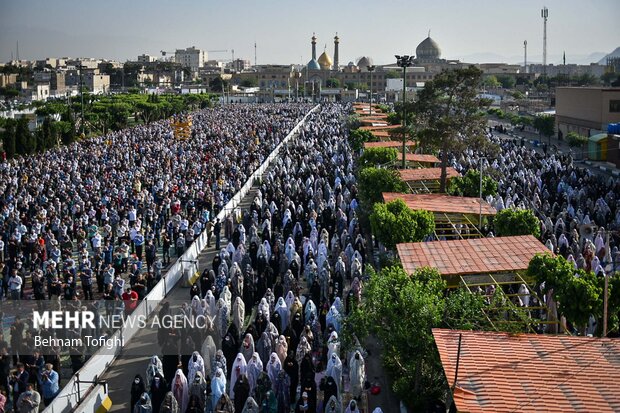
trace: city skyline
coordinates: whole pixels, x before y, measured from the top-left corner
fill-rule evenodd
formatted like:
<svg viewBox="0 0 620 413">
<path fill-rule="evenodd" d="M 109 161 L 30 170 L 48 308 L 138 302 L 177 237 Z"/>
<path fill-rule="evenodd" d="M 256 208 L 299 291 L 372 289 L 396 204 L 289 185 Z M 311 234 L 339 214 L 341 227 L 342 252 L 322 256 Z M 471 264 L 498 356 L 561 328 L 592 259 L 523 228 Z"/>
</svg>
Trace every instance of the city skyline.
<svg viewBox="0 0 620 413">
<path fill-rule="evenodd" d="M 601 0 L 590 6 L 587 22 L 583 17 L 583 3 L 575 0 L 542 2 L 529 0 L 500 5 L 484 0 L 457 3 L 442 0 L 429 4 L 418 1 L 353 2 L 347 1 L 335 3 L 318 0 L 303 9 L 292 9 L 289 3 L 278 0 L 269 2 L 268 6 L 258 7 L 251 1 L 243 0 L 235 3 L 235 7 L 217 2 L 209 2 L 154 0 L 150 2 L 123 2 L 114 0 L 104 3 L 96 2 L 26 0 L 8 2 L 0 18 L 0 61 L 8 61 L 16 56 L 16 42 L 19 41 L 20 59 L 41 59 L 47 57 L 91 57 L 133 61 L 142 53 L 161 57 L 160 50 L 169 51 L 194 46 L 204 50 L 228 50 L 228 53 L 209 53 L 209 59 L 230 60 L 234 48 L 236 58 L 244 58 L 254 63 L 254 45 L 256 41 L 258 64 L 306 64 L 310 57 L 310 38 L 313 32 L 318 36 L 317 49 L 320 54 L 325 46 L 329 54 L 333 55 L 333 38 L 337 31 L 340 38 L 340 63 L 345 65 L 363 56 L 371 56 L 378 65 L 394 62 L 393 54 L 415 53 L 415 47 L 430 33 L 442 48 L 442 58 L 476 62 L 501 60 L 507 63 L 523 63 L 523 40 L 528 41 L 528 62 L 542 62 L 542 21 L 539 10 L 545 5 L 549 10 L 548 35 L 548 63 L 559 64 L 565 51 L 568 63 L 593 63 L 620 45 L 620 26 L 614 24 L 614 17 L 620 13 L 620 4 L 613 0 Z"/>
</svg>

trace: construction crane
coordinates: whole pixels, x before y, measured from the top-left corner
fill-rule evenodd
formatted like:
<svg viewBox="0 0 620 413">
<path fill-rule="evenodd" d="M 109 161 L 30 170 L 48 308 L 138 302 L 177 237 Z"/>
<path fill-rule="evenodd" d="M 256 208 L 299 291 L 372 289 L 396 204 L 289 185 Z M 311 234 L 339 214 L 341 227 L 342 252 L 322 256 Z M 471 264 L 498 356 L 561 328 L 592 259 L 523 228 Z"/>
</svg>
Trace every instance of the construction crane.
<svg viewBox="0 0 620 413">
<path fill-rule="evenodd" d="M 226 53 L 229 51 L 227 50 L 209 50 L 206 52 L 211 53 Z"/>
</svg>

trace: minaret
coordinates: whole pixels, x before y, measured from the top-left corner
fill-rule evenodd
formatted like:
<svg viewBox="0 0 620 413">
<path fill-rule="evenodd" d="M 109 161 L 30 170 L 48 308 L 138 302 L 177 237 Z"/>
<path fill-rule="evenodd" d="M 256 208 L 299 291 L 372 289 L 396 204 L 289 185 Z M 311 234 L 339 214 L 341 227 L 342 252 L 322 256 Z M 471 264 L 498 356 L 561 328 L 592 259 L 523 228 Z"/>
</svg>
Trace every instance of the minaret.
<svg viewBox="0 0 620 413">
<path fill-rule="evenodd" d="M 316 43 L 317 37 L 316 39 L 315 33 L 313 33 L 312 40 L 312 59 L 315 60 L 316 60 Z"/>
<path fill-rule="evenodd" d="M 336 36 L 334 38 L 334 57 L 333 70 L 338 72 L 339 68 L 339 38 L 336 32 Z"/>
</svg>

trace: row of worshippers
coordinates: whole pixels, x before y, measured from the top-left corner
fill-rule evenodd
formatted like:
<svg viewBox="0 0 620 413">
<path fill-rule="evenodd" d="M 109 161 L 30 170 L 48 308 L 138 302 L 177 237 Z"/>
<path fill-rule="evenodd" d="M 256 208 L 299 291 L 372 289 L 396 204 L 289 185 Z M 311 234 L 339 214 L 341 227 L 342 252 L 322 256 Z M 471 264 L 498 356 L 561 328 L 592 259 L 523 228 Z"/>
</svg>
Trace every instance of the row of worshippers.
<svg viewBox="0 0 620 413">
<path fill-rule="evenodd" d="M 160 272 L 162 265 L 170 261 L 170 255 L 181 254 L 207 226 L 211 219 L 239 189 L 244 182 L 282 140 L 309 109 L 308 105 L 238 105 L 233 108 L 208 109 L 194 114 L 192 139 L 177 140 L 169 121 L 162 121 L 123 130 L 24 158 L 5 160 L 0 164 L 0 294 L 18 299 L 28 298 L 26 278 L 32 274 L 32 296 L 38 300 L 60 295 L 70 299 L 78 292 L 92 300 L 93 286 L 98 285 L 100 294 L 113 287 L 118 273 L 128 274 L 132 261 L 138 263 L 141 271 Z M 163 257 L 163 262 L 157 263 L 157 256 Z M 146 284 L 146 280 L 139 280 L 138 284 Z"/>
<path fill-rule="evenodd" d="M 309 120 L 300 137 L 292 142 L 266 176 L 249 210 L 243 216 L 242 222 L 230 231 L 230 243 L 214 258 L 213 267 L 204 271 L 191 293 L 191 301 L 180 310 L 193 317 L 204 316 L 213 323 L 208 330 L 187 338 L 190 344 L 180 358 L 183 368 L 176 369 L 180 357 L 174 355 L 168 365 L 154 357 L 147 370 L 145 389 L 152 387 L 155 379 L 172 384 L 170 390 L 182 412 L 185 400 L 191 406 L 192 388 L 200 389 L 198 397 L 206 409 L 229 411 L 249 411 L 267 406 L 275 411 L 288 411 L 293 405 L 297 411 L 315 412 L 321 403 L 325 411 L 342 411 L 343 386 L 346 381 L 352 396 L 360 398 L 365 374 L 361 347 L 345 355 L 345 361 L 350 373 L 344 376 L 338 334 L 346 311 L 361 295 L 361 267 L 364 261 L 364 244 L 355 215 L 355 184 L 349 147 L 339 138 L 338 107 L 327 107 Z M 149 402 L 158 407 L 169 389 L 164 385 Z M 242 334 L 245 316 L 256 306 L 256 316 Z M 325 379 L 321 384 L 316 382 L 316 370 L 324 371 Z M 354 279 L 344 301 L 345 282 Z M 351 411 L 358 411 L 354 400 L 345 407 Z M 201 351 L 189 352 L 190 347 L 196 349 L 202 343 Z M 187 384 L 187 399 L 184 395 L 183 383 Z M 317 387 L 324 397 L 317 397 Z"/>
<path fill-rule="evenodd" d="M 599 274 L 604 272 L 606 267 L 614 272 L 620 269 L 620 178 L 594 172 L 590 169 L 575 165 L 570 155 L 551 153 L 543 154 L 512 141 L 492 138 L 500 147 L 500 154 L 491 162 L 480 158 L 481 154 L 471 148 L 458 158 L 453 158 L 453 166 L 462 173 L 471 168 L 479 168 L 481 163 L 483 168 L 492 169 L 498 181 L 498 193 L 494 196 L 488 196 L 487 201 L 499 211 L 506 208 L 525 208 L 534 210 L 540 222 L 541 240 L 552 251 L 565 257 L 579 268 Z"/>
</svg>

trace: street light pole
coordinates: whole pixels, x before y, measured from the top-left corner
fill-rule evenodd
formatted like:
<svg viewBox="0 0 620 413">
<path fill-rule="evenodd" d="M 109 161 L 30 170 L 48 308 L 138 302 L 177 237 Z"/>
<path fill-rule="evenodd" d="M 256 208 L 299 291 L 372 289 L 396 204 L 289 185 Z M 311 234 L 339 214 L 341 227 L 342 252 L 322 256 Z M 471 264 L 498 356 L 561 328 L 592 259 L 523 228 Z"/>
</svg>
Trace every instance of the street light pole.
<svg viewBox="0 0 620 413">
<path fill-rule="evenodd" d="M 480 162 L 480 172 L 479 170 L 480 180 L 479 193 L 480 201 L 479 199 L 480 204 L 479 209 L 479 230 L 481 229 L 482 219 L 482 181 L 483 183 L 482 174 L 482 158 L 481 157 Z"/>
<path fill-rule="evenodd" d="M 402 55 L 404 56 L 396 55 L 395 56 L 397 60 L 397 65 L 403 68 L 403 99 L 402 103 L 403 109 L 403 117 L 402 121 L 403 133 L 402 158 L 402 168 L 405 169 L 406 165 L 406 153 L 405 155 L 406 147 L 406 84 L 406 67 L 412 66 L 413 62 L 414 56 Z"/>
<path fill-rule="evenodd" d="M 81 129 L 82 139 L 84 136 L 84 109 L 83 88 L 83 70 L 84 66 L 80 64 L 79 69 L 80 69 L 79 74 L 80 72 L 80 86 L 81 106 Z"/>
<path fill-rule="evenodd" d="M 369 103 L 370 101 L 369 108 L 369 114 L 371 117 L 372 113 L 372 74 L 375 69 L 376 66 L 374 65 L 369 65 L 368 64 L 367 69 L 370 73 L 370 96 Z"/>
</svg>

